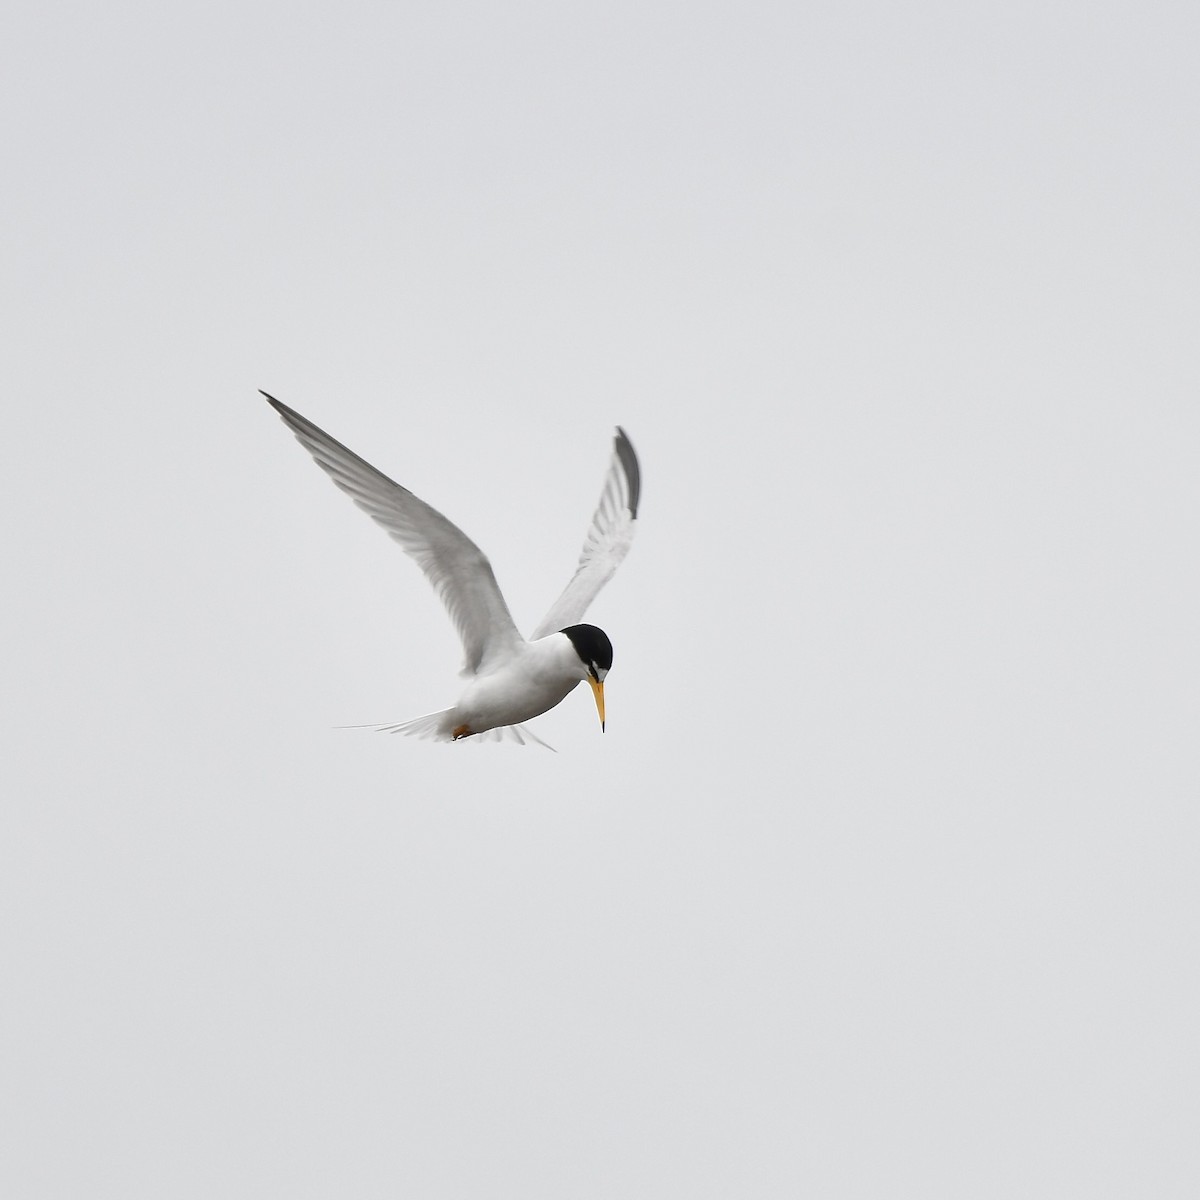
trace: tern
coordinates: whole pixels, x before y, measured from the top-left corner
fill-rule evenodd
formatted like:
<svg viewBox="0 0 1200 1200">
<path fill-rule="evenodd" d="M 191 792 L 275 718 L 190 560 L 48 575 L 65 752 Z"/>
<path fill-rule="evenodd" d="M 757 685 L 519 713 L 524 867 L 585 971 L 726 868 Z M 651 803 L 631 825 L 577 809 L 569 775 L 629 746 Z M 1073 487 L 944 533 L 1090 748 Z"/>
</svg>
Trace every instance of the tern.
<svg viewBox="0 0 1200 1200">
<path fill-rule="evenodd" d="M 465 649 L 462 674 L 469 682 L 454 707 L 377 729 L 440 741 L 491 740 L 546 744 L 522 724 L 558 705 L 580 682 L 587 681 L 594 697 L 603 733 L 605 726 L 604 682 L 614 660 L 611 642 L 603 630 L 580 619 L 628 553 L 634 531 L 641 487 L 639 460 L 625 431 L 617 426 L 608 473 L 573 577 L 528 640 L 519 634 L 486 555 L 455 524 L 404 487 L 399 485 L 300 414 L 264 391 L 263 395 L 329 478 L 394 539 L 423 571 L 447 608 Z"/>
</svg>

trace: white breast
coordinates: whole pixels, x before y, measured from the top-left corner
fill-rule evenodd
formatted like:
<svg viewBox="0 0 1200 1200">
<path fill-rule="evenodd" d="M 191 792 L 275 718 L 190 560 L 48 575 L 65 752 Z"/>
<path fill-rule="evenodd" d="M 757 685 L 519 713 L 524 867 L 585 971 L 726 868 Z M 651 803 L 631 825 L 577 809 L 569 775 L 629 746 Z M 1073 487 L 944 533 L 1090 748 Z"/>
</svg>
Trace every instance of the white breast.
<svg viewBox="0 0 1200 1200">
<path fill-rule="evenodd" d="M 560 632 L 521 646 L 515 655 L 475 678 L 462 694 L 455 710 L 455 719 L 477 733 L 500 726 L 525 722 L 557 705 L 584 677 L 585 669 L 569 639 Z"/>
</svg>

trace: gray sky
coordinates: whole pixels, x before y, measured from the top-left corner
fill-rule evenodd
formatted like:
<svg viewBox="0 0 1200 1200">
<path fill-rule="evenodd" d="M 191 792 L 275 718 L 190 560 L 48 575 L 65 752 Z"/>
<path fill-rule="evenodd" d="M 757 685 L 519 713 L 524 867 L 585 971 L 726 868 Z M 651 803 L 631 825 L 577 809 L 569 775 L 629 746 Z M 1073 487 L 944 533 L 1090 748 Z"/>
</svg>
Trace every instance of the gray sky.
<svg viewBox="0 0 1200 1200">
<path fill-rule="evenodd" d="M 3 801 L 0 805 L 0 1193 L 16 1197 L 894 1197 L 1192 1197 L 1200 1177 L 1196 946 L 1200 691 L 1197 348 L 1200 265 L 1200 17 L 1180 4 L 839 5 L 131 4 L 16 7 L 0 47 L 5 143 L 5 355 Z M 457 521 L 488 551 L 520 625 L 531 628 L 571 573 L 619 421 L 645 468 L 642 519 L 632 554 L 590 613 L 616 644 L 604 736 L 585 688 L 534 725 L 558 750 L 430 745 L 333 726 L 413 717 L 454 700 L 459 650 L 450 624 L 418 570 L 318 472 L 255 391 L 272 391 Z"/>
</svg>

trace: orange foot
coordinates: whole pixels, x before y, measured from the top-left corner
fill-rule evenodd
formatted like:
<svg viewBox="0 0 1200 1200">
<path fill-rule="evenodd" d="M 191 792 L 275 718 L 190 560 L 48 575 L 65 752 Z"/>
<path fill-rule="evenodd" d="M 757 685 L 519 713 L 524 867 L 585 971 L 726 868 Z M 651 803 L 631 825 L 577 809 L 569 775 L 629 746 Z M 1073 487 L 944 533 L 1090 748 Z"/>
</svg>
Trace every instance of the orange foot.
<svg viewBox="0 0 1200 1200">
<path fill-rule="evenodd" d="M 455 741 L 473 734 L 468 725 L 463 724 L 455 728 L 452 732 L 452 737 Z"/>
</svg>

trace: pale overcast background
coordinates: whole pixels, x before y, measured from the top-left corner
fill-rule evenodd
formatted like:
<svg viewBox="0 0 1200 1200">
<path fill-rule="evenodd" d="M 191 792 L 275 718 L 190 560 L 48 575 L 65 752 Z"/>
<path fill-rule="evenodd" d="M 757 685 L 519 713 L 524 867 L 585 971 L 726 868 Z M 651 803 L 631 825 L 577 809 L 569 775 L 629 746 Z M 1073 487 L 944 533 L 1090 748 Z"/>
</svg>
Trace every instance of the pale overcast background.
<svg viewBox="0 0 1200 1200">
<path fill-rule="evenodd" d="M 3 796 L 0 806 L 0 1194 L 16 1198 L 725 1198 L 1196 1197 L 1200 1182 L 1199 482 L 1200 16 L 1186 3 L 148 4 L 10 6 L 0 52 L 4 143 Z M 415 717 L 455 699 L 460 648 L 421 573 L 321 475 L 256 392 L 272 391 L 458 521 L 487 550 L 522 627 L 533 626 L 571 573 L 620 422 L 644 463 L 643 517 L 631 556 L 590 613 L 616 643 L 605 735 L 584 688 L 534 727 L 559 750 L 432 745 L 334 726 Z"/>
</svg>

